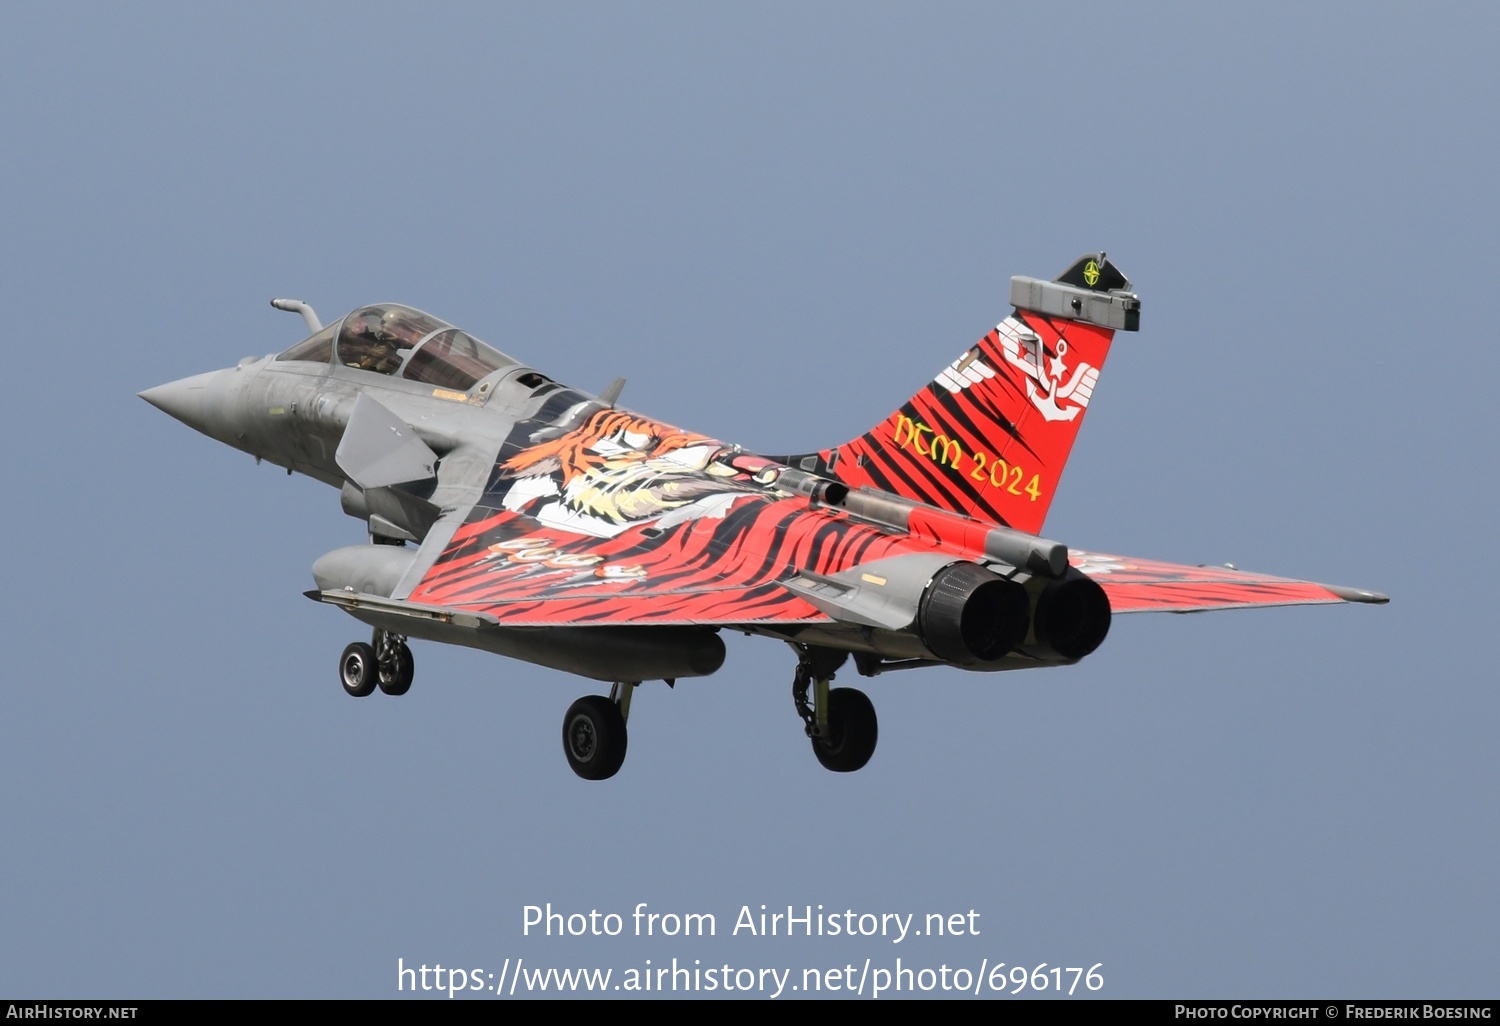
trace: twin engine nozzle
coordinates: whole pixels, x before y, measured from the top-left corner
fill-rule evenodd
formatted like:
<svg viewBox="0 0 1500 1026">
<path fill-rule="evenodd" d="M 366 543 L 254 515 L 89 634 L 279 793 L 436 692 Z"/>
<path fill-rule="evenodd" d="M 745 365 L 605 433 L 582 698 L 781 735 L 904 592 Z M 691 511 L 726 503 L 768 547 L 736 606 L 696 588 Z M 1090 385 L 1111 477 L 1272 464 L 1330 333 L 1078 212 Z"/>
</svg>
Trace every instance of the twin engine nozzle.
<svg viewBox="0 0 1500 1026">
<path fill-rule="evenodd" d="M 958 561 L 935 574 L 921 595 L 915 626 L 927 648 L 943 660 L 963 665 L 992 662 L 1018 650 L 1039 659 L 1074 661 L 1094 652 L 1107 636 L 1112 616 L 1108 597 L 1097 583 L 1075 569 L 1033 591 L 1018 581 L 1001 576 L 976 563 Z"/>
<path fill-rule="evenodd" d="M 1018 651 L 1046 662 L 1075 661 L 1093 652 L 1106 638 L 1112 617 L 1108 597 L 1097 583 L 1069 565 L 1067 548 L 1063 544 L 999 525 L 987 524 L 891 494 L 864 488 L 852 491 L 840 483 L 793 468 L 785 468 L 776 481 L 818 501 L 840 507 L 850 515 L 890 529 L 954 544 L 982 548 L 986 556 L 1019 572 L 1020 578 L 1002 576 L 978 562 L 955 560 L 932 571 L 934 557 L 900 557 L 876 567 L 854 568 L 825 582 L 846 589 L 843 596 L 792 588 L 830 615 L 860 623 L 894 626 L 859 595 L 865 584 L 878 580 L 886 603 L 916 616 L 909 622 L 930 653 L 945 661 L 966 666 L 992 663 Z M 887 571 L 908 560 L 921 569 L 918 574 Z"/>
</svg>

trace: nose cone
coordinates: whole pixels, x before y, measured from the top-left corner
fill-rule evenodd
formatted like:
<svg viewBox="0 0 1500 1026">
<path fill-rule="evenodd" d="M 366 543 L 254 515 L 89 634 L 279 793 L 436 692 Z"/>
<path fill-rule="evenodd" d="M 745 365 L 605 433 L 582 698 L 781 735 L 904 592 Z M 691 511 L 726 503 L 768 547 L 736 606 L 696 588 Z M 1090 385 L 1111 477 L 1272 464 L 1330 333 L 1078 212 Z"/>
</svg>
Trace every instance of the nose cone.
<svg viewBox="0 0 1500 1026">
<path fill-rule="evenodd" d="M 159 385 L 138 393 L 140 397 L 163 412 L 202 433 L 217 437 L 216 422 L 219 418 L 220 397 L 214 393 L 221 391 L 215 387 L 224 371 L 214 371 Z"/>
</svg>

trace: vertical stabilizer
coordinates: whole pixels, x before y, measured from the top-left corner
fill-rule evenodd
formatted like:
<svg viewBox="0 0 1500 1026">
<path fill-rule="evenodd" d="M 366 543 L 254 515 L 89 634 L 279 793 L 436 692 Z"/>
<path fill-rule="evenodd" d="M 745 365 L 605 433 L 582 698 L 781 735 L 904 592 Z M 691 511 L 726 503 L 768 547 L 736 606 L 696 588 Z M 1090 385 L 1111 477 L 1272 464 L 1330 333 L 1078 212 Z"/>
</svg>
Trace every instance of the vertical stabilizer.
<svg viewBox="0 0 1500 1026">
<path fill-rule="evenodd" d="M 878 426 L 845 445 L 793 460 L 800 466 L 835 477 L 851 487 L 870 487 L 1034 534 L 1039 532 L 1097 383 L 1115 330 L 1136 331 L 1139 324 L 1139 301 L 1125 276 L 1101 253 L 1084 256 L 1054 281 L 1013 277 L 1010 298 L 1016 310 Z"/>
</svg>

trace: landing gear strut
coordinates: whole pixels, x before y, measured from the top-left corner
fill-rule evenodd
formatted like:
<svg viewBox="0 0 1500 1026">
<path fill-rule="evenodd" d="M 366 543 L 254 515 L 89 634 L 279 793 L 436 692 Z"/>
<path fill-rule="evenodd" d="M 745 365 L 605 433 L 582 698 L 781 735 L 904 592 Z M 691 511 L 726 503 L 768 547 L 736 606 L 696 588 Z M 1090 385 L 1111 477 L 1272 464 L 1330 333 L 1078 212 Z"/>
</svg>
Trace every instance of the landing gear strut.
<svg viewBox="0 0 1500 1026">
<path fill-rule="evenodd" d="M 799 660 L 792 688 L 794 703 L 819 762 L 827 769 L 837 772 L 851 772 L 862 768 L 874 754 L 878 736 L 878 722 L 873 704 L 863 692 L 854 688 L 828 688 L 837 670 L 848 657 L 843 651 L 794 644 Z M 809 688 L 813 693 L 809 703 Z"/>
<path fill-rule="evenodd" d="M 613 776 L 622 766 L 626 754 L 628 738 L 626 724 L 632 695 L 639 682 L 623 682 L 613 685 L 610 696 L 589 695 L 574 701 L 565 715 L 562 735 L 564 751 L 571 768 L 583 779 L 602 780 Z"/>
<path fill-rule="evenodd" d="M 384 694 L 395 696 L 404 695 L 410 688 L 414 674 L 414 662 L 412 654 L 403 636 L 377 629 L 375 633 L 374 647 L 378 665 L 378 686 Z"/>
<path fill-rule="evenodd" d="M 378 628 L 374 630 L 371 643 L 355 642 L 346 647 L 340 659 L 340 679 L 346 693 L 353 697 L 369 696 L 377 687 L 384 693 L 390 695 L 403 695 L 409 690 L 414 676 L 414 659 L 404 636 Z"/>
</svg>

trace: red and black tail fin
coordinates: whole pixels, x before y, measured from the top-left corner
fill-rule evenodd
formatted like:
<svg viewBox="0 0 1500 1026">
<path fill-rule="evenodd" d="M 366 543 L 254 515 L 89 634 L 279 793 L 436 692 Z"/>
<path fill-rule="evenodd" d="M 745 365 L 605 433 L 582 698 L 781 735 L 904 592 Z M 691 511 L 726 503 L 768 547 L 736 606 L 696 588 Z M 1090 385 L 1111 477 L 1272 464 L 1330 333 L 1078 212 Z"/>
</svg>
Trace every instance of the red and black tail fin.
<svg viewBox="0 0 1500 1026">
<path fill-rule="evenodd" d="M 849 443 L 797 460 L 852 487 L 868 486 L 1034 534 L 1039 532 L 1096 384 L 1115 330 L 1138 330 L 1139 302 L 1126 278 L 1102 253 L 1084 256 L 1053 282 L 1021 277 L 1012 278 L 1011 301 L 1017 311 L 939 373 L 934 380 L 878 426 Z"/>
</svg>

